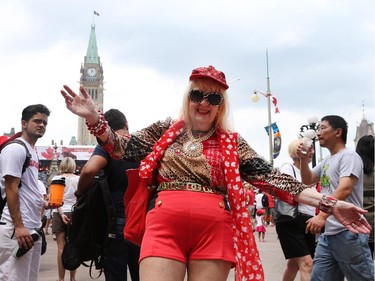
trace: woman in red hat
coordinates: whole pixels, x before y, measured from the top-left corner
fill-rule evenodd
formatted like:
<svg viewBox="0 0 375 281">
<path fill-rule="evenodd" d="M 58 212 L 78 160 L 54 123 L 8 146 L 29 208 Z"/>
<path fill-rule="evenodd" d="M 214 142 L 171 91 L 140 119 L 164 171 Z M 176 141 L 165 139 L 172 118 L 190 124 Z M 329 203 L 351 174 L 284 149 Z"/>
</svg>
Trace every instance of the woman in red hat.
<svg viewBox="0 0 375 281">
<path fill-rule="evenodd" d="M 156 202 L 147 215 L 146 228 L 141 247 L 140 268 L 140 277 L 142 281 L 182 281 L 186 273 L 189 281 L 207 280 L 226 281 L 231 267 L 236 267 L 236 280 L 265 280 L 251 225 L 242 183 L 242 179 L 261 189 L 293 204 L 294 200 L 317 206 L 332 214 L 352 231 L 370 232 L 368 223 L 361 216 L 365 211 L 351 204 L 328 197 L 312 191 L 288 175 L 283 175 L 255 152 L 241 136 L 230 129 L 228 118 L 228 86 L 223 72 L 217 70 L 212 66 L 196 68 L 191 72 L 190 81 L 184 96 L 181 116 L 175 120 L 169 118 L 164 121 L 159 121 L 144 129 L 126 136 L 120 136 L 110 129 L 102 113 L 98 112 L 90 96 L 82 85 L 80 89 L 81 95 L 76 94 L 66 84 L 61 92 L 68 109 L 86 120 L 90 132 L 97 137 L 98 142 L 116 159 L 142 160 L 140 167 L 140 178 L 151 178 L 155 169 L 157 176 L 155 184 Z"/>
</svg>

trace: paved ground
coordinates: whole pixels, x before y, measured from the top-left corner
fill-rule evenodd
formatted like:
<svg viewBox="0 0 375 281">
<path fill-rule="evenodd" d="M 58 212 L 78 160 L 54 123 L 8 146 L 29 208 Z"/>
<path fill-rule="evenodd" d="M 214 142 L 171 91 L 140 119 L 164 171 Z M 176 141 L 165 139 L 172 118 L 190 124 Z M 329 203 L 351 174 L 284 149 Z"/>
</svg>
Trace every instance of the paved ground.
<svg viewBox="0 0 375 281">
<path fill-rule="evenodd" d="M 267 227 L 266 237 L 265 238 L 266 242 L 259 242 L 258 245 L 265 273 L 266 281 L 276 281 L 281 280 L 281 276 L 286 263 L 277 237 L 276 232 L 274 227 Z M 56 258 L 56 242 L 52 239 L 52 235 L 47 235 L 48 247 L 46 254 L 42 256 L 40 269 L 39 280 L 42 281 L 53 281 L 58 280 Z M 81 266 L 77 271 L 76 280 L 79 281 L 89 281 L 93 280 L 89 276 L 89 272 L 87 268 Z M 228 281 L 234 280 L 234 272 L 231 271 Z M 104 281 L 104 275 L 95 280 Z M 69 275 L 67 271 L 65 280 L 69 281 Z M 299 281 L 299 276 L 295 279 Z M 96 277 L 95 272 L 92 274 Z M 128 280 L 130 280 L 129 276 Z"/>
</svg>

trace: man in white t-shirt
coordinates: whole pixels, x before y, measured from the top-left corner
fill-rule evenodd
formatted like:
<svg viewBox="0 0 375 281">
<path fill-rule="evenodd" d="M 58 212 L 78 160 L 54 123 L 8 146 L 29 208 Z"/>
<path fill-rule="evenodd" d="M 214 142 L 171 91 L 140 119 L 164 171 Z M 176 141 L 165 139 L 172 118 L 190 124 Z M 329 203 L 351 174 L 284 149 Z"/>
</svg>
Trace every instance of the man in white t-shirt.
<svg viewBox="0 0 375 281">
<path fill-rule="evenodd" d="M 262 198 L 265 193 L 261 192 L 263 191 L 259 189 L 258 193 L 255 197 L 256 205 L 256 210 L 263 209 L 265 209 L 262 204 Z"/>
<path fill-rule="evenodd" d="M 23 145 L 16 143 L 12 143 L 5 146 L 1 152 L 0 159 L 1 188 L 5 189 L 6 199 L 6 204 L 2 214 L 0 226 L 0 280 L 5 281 L 37 281 L 39 269 L 41 252 L 41 238 L 35 232 L 35 228 L 41 228 L 41 209 L 48 203 L 44 201 L 43 196 L 38 186 L 38 177 L 39 163 L 35 144 L 45 133 L 50 113 L 49 109 L 45 106 L 41 104 L 27 106 L 22 112 L 22 116 L 21 120 L 22 130 L 21 136 L 17 139 L 23 142 L 27 147 L 31 157 L 28 167 L 23 171 L 23 167 L 27 155 L 27 151 Z M 18 247 L 25 249 L 22 256 L 19 251 L 17 255 L 13 250 Z"/>
</svg>

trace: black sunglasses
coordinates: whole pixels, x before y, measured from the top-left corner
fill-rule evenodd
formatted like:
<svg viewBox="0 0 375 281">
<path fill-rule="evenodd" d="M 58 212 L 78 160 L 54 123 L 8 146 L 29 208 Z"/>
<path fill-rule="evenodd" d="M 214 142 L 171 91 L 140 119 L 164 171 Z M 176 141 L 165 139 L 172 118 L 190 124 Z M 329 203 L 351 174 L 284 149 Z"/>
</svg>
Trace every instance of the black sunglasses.
<svg viewBox="0 0 375 281">
<path fill-rule="evenodd" d="M 214 92 L 205 94 L 201 91 L 192 89 L 189 94 L 189 100 L 195 103 L 199 103 L 203 101 L 204 98 L 209 104 L 213 106 L 217 106 L 220 105 L 223 99 L 223 98 L 222 94 Z"/>
</svg>

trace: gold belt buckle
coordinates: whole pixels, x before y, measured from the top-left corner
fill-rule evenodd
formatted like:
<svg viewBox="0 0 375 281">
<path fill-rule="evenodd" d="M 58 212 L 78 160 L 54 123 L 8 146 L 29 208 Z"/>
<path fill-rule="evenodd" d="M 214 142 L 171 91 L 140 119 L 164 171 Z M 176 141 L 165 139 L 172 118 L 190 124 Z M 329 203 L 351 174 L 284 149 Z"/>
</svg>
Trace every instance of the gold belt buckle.
<svg viewBox="0 0 375 281">
<path fill-rule="evenodd" d="M 166 190 L 184 190 L 197 192 L 214 193 L 215 193 L 213 189 L 207 186 L 204 186 L 197 183 L 187 182 L 188 183 L 180 182 L 164 182 L 159 185 L 159 191 Z"/>
</svg>

